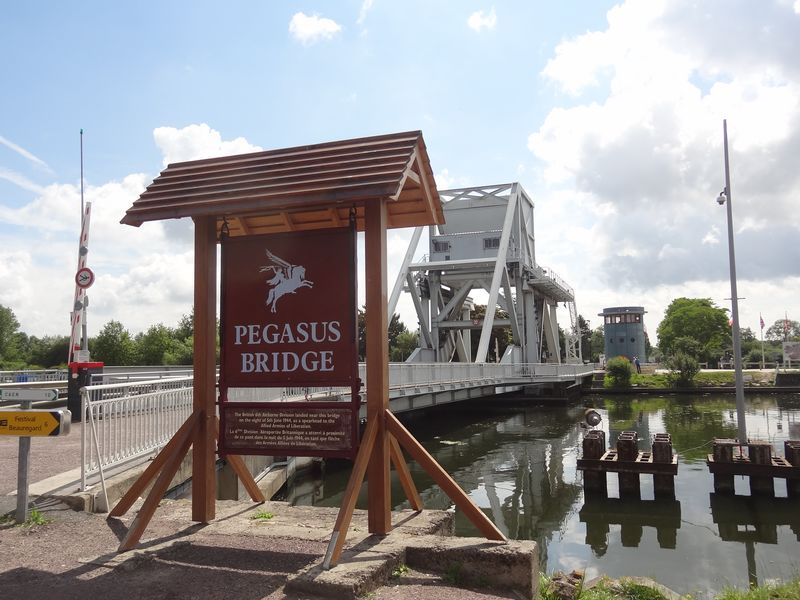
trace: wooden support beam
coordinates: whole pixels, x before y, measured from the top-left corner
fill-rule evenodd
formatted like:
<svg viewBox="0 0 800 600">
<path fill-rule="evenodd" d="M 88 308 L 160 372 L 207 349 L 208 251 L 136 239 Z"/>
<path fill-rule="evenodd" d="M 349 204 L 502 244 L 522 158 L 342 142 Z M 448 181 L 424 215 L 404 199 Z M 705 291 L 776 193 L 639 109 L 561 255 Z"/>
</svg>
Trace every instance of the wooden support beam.
<svg viewBox="0 0 800 600">
<path fill-rule="evenodd" d="M 343 498 L 334 528 L 323 563 L 323 568 L 328 569 L 338 563 L 346 538 L 353 512 L 364 477 L 380 424 L 376 418 L 367 423 Z"/>
<path fill-rule="evenodd" d="M 215 442 L 216 422 L 216 234 L 215 216 L 195 217 L 194 322 L 194 363 L 193 410 L 199 421 L 194 438 L 192 473 L 192 520 L 206 523 L 214 519 L 216 495 L 216 446 Z"/>
<path fill-rule="evenodd" d="M 388 430 L 402 445 L 409 453 L 428 473 L 456 505 L 488 540 L 508 541 L 504 535 L 458 485 L 388 409 L 385 414 L 386 426 Z"/>
<path fill-rule="evenodd" d="M 226 460 L 242 483 L 251 498 L 254 502 L 266 502 L 266 499 L 251 473 L 240 456 L 230 454 L 226 456 Z M 215 417 L 216 429 L 215 439 L 218 443 L 220 434 L 219 429 L 220 424 L 219 419 Z"/>
<path fill-rule="evenodd" d="M 249 227 L 244 216 L 235 216 L 234 219 L 238 222 L 239 227 L 242 231 L 243 235 L 251 235 L 252 232 Z"/>
<path fill-rule="evenodd" d="M 369 489 L 368 506 L 369 533 L 386 534 L 391 530 L 391 511 L 389 438 L 385 433 L 383 414 L 389 408 L 388 339 L 386 333 L 388 329 L 386 268 L 387 262 L 387 214 L 386 199 L 378 202 L 368 203 L 365 209 L 365 277 L 366 299 L 366 342 L 367 422 L 376 421 L 378 430 L 376 440 L 367 469 L 367 477 Z"/>
<path fill-rule="evenodd" d="M 398 442 L 394 436 L 390 435 L 390 445 L 391 459 L 398 473 L 398 477 L 411 506 L 414 510 L 419 512 L 423 510 L 423 503 L 414 483 L 409 469 Z"/>
<path fill-rule="evenodd" d="M 151 482 L 158 474 L 169 458 L 176 453 L 178 448 L 181 447 L 186 437 L 192 435 L 193 430 L 197 423 L 197 415 L 193 412 L 161 451 L 157 455 L 147 468 L 122 497 L 110 512 L 108 517 L 119 517 L 125 514 L 143 493 Z"/>
<path fill-rule="evenodd" d="M 194 420 L 186 435 L 181 439 L 180 444 L 175 447 L 175 451 L 169 455 L 158 477 L 118 549 L 121 552 L 134 548 L 138 543 L 160 502 L 167 490 L 189 448 L 192 443 L 192 438 L 196 436 L 197 430 L 201 428 L 201 424 L 198 420 Z"/>
</svg>

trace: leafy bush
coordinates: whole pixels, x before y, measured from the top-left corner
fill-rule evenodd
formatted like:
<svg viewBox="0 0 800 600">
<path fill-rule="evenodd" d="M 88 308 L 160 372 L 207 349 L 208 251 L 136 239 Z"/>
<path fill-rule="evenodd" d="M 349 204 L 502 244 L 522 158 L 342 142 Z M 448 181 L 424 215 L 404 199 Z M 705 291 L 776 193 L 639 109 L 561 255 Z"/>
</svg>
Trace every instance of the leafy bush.
<svg viewBox="0 0 800 600">
<path fill-rule="evenodd" d="M 603 385 L 608 384 L 608 387 L 629 387 L 633 370 L 631 363 L 626 357 L 618 356 L 607 361 L 606 368 L 606 377 Z"/>
<path fill-rule="evenodd" d="M 687 387 L 691 386 L 694 378 L 700 371 L 699 363 L 696 359 L 689 355 L 681 352 L 677 352 L 665 361 L 666 368 L 669 369 L 668 379 L 672 385 L 679 387 Z"/>
</svg>

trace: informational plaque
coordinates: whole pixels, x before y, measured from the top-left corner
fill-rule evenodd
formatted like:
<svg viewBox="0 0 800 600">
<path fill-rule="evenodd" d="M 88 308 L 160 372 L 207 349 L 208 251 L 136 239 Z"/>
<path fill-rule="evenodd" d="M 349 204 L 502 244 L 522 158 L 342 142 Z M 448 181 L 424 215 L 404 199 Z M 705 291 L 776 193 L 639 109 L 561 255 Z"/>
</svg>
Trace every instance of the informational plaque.
<svg viewBox="0 0 800 600">
<path fill-rule="evenodd" d="M 294 403 L 230 404 L 225 407 L 224 434 L 230 452 L 245 450 L 260 454 L 296 456 L 299 450 L 305 456 L 321 456 L 340 455 L 343 449 L 353 448 L 357 432 L 349 403 Z"/>
<path fill-rule="evenodd" d="M 222 238 L 221 364 L 220 375 L 221 407 L 220 450 L 222 454 L 263 454 L 301 456 L 353 456 L 357 447 L 359 395 L 356 312 L 356 263 L 355 230 L 353 226 L 326 230 Z M 228 402 L 228 388 L 260 388 L 265 387 L 310 388 L 350 387 L 353 402 Z"/>
</svg>

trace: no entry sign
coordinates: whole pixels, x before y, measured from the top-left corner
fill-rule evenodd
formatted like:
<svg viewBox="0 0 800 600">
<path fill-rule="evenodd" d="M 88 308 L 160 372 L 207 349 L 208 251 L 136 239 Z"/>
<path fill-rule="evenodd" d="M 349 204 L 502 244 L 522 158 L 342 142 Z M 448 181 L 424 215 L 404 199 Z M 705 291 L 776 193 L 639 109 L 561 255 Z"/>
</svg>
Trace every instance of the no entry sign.
<svg viewBox="0 0 800 600">
<path fill-rule="evenodd" d="M 356 256 L 354 227 L 314 231 L 228 238 L 222 240 L 221 366 L 220 383 L 222 403 L 220 447 L 221 453 L 248 454 L 285 454 L 295 456 L 353 456 L 357 441 L 358 379 L 356 312 Z M 254 403 L 228 402 L 228 388 L 281 387 L 335 387 L 351 387 L 354 402 L 324 403 L 305 402 L 296 407 L 270 402 Z"/>
</svg>

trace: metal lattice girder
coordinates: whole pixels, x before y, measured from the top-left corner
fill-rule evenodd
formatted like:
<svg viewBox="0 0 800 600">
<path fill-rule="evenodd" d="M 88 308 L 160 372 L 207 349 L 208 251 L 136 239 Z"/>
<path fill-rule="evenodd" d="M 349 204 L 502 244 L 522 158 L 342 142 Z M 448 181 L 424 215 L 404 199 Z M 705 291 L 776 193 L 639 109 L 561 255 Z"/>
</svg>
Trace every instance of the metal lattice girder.
<svg viewBox="0 0 800 600">
<path fill-rule="evenodd" d="M 516 356 L 525 363 L 541 361 L 542 338 L 546 338 L 551 352 L 548 361 L 561 362 L 555 306 L 562 302 L 570 305 L 571 328 L 567 333 L 567 361 L 574 362 L 580 359 L 579 337 L 574 303 L 574 290 L 552 270 L 536 263 L 533 224 L 533 202 L 517 182 L 495 185 L 439 191 L 445 217 L 444 223 L 429 228 L 429 251 L 420 262 L 411 263 L 422 229 L 415 230 L 390 299 L 390 312 L 394 309 L 401 290 L 412 294 L 420 326 L 420 346 L 430 348 L 439 360 L 448 360 L 455 355 L 460 361 L 468 360 L 468 341 L 463 338 L 472 330 L 480 329 L 478 350 L 472 361 L 485 362 L 488 356 L 492 329 L 499 327 L 511 327 Z M 477 288 L 488 293 L 487 311 L 482 321 L 472 322 L 465 307 L 472 303 L 469 294 Z M 509 313 L 508 319 L 495 319 L 497 306 Z"/>
</svg>

